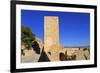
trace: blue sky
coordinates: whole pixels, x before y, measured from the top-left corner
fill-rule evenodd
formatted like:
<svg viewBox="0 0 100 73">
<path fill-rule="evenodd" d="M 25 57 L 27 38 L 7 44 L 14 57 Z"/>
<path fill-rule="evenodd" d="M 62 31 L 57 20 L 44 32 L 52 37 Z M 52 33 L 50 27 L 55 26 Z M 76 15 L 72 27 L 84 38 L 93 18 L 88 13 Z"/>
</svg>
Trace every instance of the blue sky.
<svg viewBox="0 0 100 73">
<path fill-rule="evenodd" d="M 66 47 L 70 47 L 85 46 L 89 46 L 90 44 L 90 14 L 88 13 L 84 13 L 68 12 L 59 12 L 47 11 L 43 11 L 27 10 L 21 10 L 21 25 L 30 27 L 30 28 L 32 32 L 33 33 L 39 38 L 43 41 L 44 35 L 44 16 L 58 16 L 59 18 L 59 40 L 60 44 L 65 46 Z"/>
</svg>

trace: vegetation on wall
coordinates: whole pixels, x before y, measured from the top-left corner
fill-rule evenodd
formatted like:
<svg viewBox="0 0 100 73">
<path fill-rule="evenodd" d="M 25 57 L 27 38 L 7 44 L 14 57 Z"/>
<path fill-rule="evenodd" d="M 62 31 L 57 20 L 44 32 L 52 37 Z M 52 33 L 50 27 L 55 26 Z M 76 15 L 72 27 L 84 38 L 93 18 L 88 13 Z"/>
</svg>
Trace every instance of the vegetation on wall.
<svg viewBox="0 0 100 73">
<path fill-rule="evenodd" d="M 32 41 L 36 40 L 35 39 L 35 34 L 32 33 L 29 27 L 27 27 L 21 26 L 21 42 L 25 47 L 26 49 L 30 49 L 32 46 Z"/>
</svg>

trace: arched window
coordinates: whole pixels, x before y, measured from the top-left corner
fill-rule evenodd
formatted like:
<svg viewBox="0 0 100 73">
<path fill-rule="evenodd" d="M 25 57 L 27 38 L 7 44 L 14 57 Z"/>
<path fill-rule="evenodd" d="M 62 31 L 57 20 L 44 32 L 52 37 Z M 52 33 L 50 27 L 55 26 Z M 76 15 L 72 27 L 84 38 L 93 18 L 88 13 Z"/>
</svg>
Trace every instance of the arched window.
<svg viewBox="0 0 100 73">
<path fill-rule="evenodd" d="M 59 56 L 60 61 L 64 61 L 65 60 L 65 56 L 64 53 L 60 53 Z"/>
</svg>

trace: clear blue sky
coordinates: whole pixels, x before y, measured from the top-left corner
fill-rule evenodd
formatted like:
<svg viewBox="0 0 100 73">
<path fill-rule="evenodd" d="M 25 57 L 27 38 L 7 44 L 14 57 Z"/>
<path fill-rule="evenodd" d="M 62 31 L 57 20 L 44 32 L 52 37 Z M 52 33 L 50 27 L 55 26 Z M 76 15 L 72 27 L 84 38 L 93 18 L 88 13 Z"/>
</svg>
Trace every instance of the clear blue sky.
<svg viewBox="0 0 100 73">
<path fill-rule="evenodd" d="M 27 10 L 21 10 L 21 25 L 30 27 L 30 28 L 32 32 L 33 33 L 39 38 L 43 41 L 44 33 L 44 16 L 58 16 L 59 18 L 59 34 L 60 44 L 65 46 L 66 47 L 71 47 L 72 45 L 72 47 L 76 46 L 74 47 L 81 46 L 89 46 L 90 44 L 90 14 L 88 13 L 84 13 L 68 12 L 57 12 L 47 11 L 43 11 Z"/>
</svg>

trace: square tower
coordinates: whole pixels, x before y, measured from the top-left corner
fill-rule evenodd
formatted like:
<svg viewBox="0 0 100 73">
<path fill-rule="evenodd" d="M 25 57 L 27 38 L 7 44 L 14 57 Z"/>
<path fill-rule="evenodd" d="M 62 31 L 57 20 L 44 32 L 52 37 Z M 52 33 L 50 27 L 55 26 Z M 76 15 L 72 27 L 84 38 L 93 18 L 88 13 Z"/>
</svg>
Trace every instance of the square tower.
<svg viewBox="0 0 100 73">
<path fill-rule="evenodd" d="M 44 50 L 49 51 L 50 47 L 54 46 L 58 46 L 59 44 L 59 20 L 58 16 L 44 16 Z M 54 49 L 53 47 L 52 49 Z"/>
</svg>

